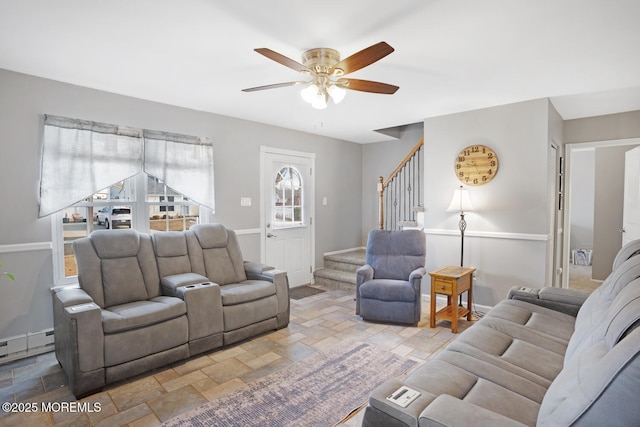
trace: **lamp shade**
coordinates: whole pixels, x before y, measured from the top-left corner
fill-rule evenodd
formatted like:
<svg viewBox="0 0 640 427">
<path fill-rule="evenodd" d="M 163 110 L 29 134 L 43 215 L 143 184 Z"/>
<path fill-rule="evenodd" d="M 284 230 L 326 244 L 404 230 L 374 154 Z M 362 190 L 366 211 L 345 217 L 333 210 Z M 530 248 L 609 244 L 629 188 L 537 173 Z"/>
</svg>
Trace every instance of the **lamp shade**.
<svg viewBox="0 0 640 427">
<path fill-rule="evenodd" d="M 473 209 L 468 191 L 462 185 L 457 189 L 456 189 L 453 196 L 450 204 L 446 212 L 463 212 L 472 211 Z"/>
<path fill-rule="evenodd" d="M 346 93 L 346 89 L 343 88 L 334 84 L 332 84 L 328 87 L 327 91 L 331 97 L 334 103 L 337 104 L 341 102 L 345 97 Z"/>
</svg>

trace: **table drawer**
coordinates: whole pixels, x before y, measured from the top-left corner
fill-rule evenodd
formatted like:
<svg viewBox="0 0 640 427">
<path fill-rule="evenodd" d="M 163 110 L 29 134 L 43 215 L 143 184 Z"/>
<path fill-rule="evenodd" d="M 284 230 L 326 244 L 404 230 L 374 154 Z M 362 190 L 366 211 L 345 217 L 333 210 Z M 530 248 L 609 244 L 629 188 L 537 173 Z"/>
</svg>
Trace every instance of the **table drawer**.
<svg viewBox="0 0 640 427">
<path fill-rule="evenodd" d="M 451 295 L 453 291 L 453 281 L 451 280 L 443 279 L 439 278 L 435 278 L 433 283 L 434 289 L 435 292 L 441 294 L 446 294 Z"/>
</svg>

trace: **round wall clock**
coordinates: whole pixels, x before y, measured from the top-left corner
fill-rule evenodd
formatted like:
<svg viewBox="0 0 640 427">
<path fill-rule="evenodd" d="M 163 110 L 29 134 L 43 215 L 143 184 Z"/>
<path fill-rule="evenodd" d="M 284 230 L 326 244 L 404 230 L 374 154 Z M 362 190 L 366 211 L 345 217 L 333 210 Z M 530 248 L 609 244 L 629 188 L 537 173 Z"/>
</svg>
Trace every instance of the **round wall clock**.
<svg viewBox="0 0 640 427">
<path fill-rule="evenodd" d="M 498 159 L 496 153 L 489 147 L 482 145 L 472 145 L 463 149 L 455 159 L 454 168 L 456 175 L 461 182 L 467 185 L 476 186 L 486 184 L 494 178 L 498 169 Z"/>
</svg>

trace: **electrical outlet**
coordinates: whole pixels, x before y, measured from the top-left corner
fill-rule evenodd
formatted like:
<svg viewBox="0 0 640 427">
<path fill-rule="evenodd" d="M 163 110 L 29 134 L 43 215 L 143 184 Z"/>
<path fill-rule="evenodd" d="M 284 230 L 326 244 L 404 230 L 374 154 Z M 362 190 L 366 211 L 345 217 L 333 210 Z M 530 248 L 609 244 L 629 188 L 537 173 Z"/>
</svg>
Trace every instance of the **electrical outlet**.
<svg viewBox="0 0 640 427">
<path fill-rule="evenodd" d="M 241 197 L 240 204 L 244 207 L 248 207 L 252 206 L 252 199 L 249 197 Z"/>
</svg>

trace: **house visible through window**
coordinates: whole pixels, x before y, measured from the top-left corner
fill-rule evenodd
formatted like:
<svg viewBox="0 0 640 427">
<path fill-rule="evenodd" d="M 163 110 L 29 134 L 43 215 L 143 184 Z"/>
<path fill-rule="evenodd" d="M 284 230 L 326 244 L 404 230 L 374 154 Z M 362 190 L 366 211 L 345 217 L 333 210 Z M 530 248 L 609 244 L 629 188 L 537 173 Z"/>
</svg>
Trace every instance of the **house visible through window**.
<svg viewBox="0 0 640 427">
<path fill-rule="evenodd" d="M 187 230 L 191 225 L 199 222 L 200 214 L 200 206 L 191 201 L 185 196 L 179 193 L 167 186 L 160 180 L 152 176 L 148 176 L 147 181 L 147 201 L 149 216 L 149 229 L 151 232 L 170 231 L 178 231 Z"/>
</svg>

